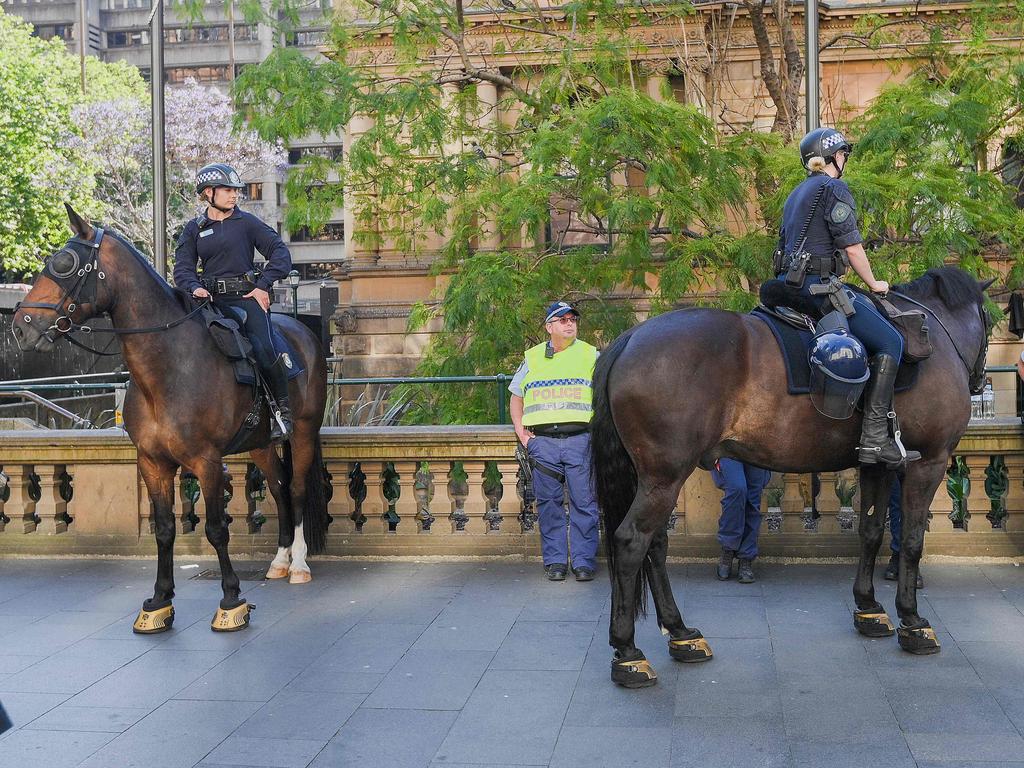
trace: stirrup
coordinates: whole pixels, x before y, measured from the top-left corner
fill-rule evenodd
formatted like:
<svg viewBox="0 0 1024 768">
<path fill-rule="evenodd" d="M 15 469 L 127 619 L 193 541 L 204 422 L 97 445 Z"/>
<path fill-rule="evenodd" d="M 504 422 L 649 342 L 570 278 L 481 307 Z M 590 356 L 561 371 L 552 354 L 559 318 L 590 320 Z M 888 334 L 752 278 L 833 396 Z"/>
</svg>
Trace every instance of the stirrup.
<svg viewBox="0 0 1024 768">
<path fill-rule="evenodd" d="M 900 452 L 902 458 L 900 465 L 921 459 L 921 454 L 917 451 L 908 451 L 903 444 L 901 440 L 901 432 L 896 414 L 894 410 L 890 410 L 887 414 L 887 416 L 892 425 L 893 437 L 893 441 Z"/>
</svg>

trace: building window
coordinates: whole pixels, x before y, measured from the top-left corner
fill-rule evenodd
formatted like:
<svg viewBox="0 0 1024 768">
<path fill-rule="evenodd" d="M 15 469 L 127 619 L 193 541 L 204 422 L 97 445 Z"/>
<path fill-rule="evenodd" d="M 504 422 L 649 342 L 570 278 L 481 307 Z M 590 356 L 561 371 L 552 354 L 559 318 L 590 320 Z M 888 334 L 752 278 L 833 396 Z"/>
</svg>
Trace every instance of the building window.
<svg viewBox="0 0 1024 768">
<path fill-rule="evenodd" d="M 66 41 L 71 41 L 76 39 L 73 24 L 43 24 L 34 26 L 33 34 L 41 39 L 46 40 L 57 38 Z"/>
<path fill-rule="evenodd" d="M 1008 137 L 1003 146 L 1003 156 L 1001 176 L 1005 183 L 1016 189 L 1015 200 L 1018 208 L 1024 208 L 1024 135 Z"/>
<path fill-rule="evenodd" d="M 344 241 L 344 224 L 339 222 L 332 222 L 324 225 L 324 227 L 315 234 L 311 234 L 307 227 L 302 227 L 290 233 L 290 242 L 340 242 Z"/>
<path fill-rule="evenodd" d="M 242 196 L 244 200 L 251 201 L 263 201 L 263 183 L 256 183 L 248 183 L 242 191 Z"/>
<path fill-rule="evenodd" d="M 169 44 L 198 44 L 227 42 L 229 38 L 229 27 L 225 25 L 210 25 L 208 26 L 178 27 L 165 29 L 164 34 L 165 41 Z M 234 40 L 239 41 L 251 41 L 258 40 L 258 27 L 254 25 L 239 24 L 234 26 Z"/>
<path fill-rule="evenodd" d="M 286 40 L 286 45 L 293 47 L 314 47 L 324 44 L 326 37 L 325 29 L 310 29 L 308 30 L 298 30 L 287 35 Z"/>
<path fill-rule="evenodd" d="M 149 31 L 145 29 L 133 29 L 129 30 L 111 30 L 107 32 L 107 48 L 119 48 L 140 47 L 149 45 Z"/>
<path fill-rule="evenodd" d="M 324 145 L 300 147 L 293 148 L 288 150 L 288 164 L 295 165 L 301 163 L 305 158 L 312 157 L 318 157 L 327 158 L 334 161 L 339 160 L 343 154 L 343 145 L 339 144 L 332 144 L 330 145 Z"/>
<path fill-rule="evenodd" d="M 225 82 L 229 80 L 229 74 L 230 70 L 228 65 L 209 65 L 205 66 L 185 67 L 174 67 L 165 69 L 165 79 L 168 84 L 180 84 L 190 77 L 202 83 Z"/>
</svg>

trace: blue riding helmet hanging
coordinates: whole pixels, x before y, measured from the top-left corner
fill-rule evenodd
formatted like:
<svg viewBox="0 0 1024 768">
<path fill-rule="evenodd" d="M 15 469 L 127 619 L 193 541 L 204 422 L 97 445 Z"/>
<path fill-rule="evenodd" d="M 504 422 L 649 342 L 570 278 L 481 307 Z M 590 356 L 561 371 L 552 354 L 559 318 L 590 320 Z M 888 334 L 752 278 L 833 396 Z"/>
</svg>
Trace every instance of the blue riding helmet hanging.
<svg viewBox="0 0 1024 768">
<path fill-rule="evenodd" d="M 815 335 L 809 347 L 811 397 L 812 403 L 821 414 L 834 419 L 846 419 L 851 416 L 869 378 L 869 370 L 866 350 L 861 342 L 840 327 Z"/>
</svg>

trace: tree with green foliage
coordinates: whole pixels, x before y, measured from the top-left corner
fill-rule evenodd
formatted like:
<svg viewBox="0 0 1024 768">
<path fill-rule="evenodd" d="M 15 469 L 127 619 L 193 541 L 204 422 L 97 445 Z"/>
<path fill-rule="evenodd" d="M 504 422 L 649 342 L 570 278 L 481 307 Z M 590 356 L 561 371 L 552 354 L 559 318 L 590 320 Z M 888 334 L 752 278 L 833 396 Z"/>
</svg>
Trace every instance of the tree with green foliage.
<svg viewBox="0 0 1024 768">
<path fill-rule="evenodd" d="M 329 57 L 310 59 L 282 45 L 261 65 L 245 69 L 236 84 L 236 97 L 248 106 L 253 126 L 266 137 L 341 133 L 353 118 L 366 128 L 339 159 L 315 158 L 293 170 L 288 181 L 289 224 L 317 228 L 342 201 L 358 222 L 354 236 L 368 248 L 388 247 L 413 255 L 427 249 L 426 233 L 442 234 L 441 252 L 431 255 L 436 271 L 450 276 L 443 293 L 414 311 L 413 327 L 439 316 L 443 324 L 420 368 L 424 374 L 447 375 L 512 371 L 526 347 L 542 339 L 541 309 L 555 297 L 581 303 L 584 339 L 602 345 L 634 322 L 636 308 L 658 312 L 693 301 L 742 310 L 754 305 L 760 281 L 768 277 L 782 202 L 804 175 L 795 145 L 783 143 L 787 133 L 722 132 L 701 110 L 645 88 L 646 75 L 676 66 L 670 53 L 660 56 L 640 43 L 644 26 L 687 15 L 685 4 L 582 1 L 552 9 L 527 6 L 472 19 L 473 23 L 510 30 L 509 44 L 484 53 L 476 48 L 460 2 L 363 0 L 331 20 Z M 998 250 L 1016 262 L 1011 281 L 1018 282 L 1023 217 L 996 166 L 987 161 L 1000 137 L 1020 132 L 1021 64 L 1019 45 L 988 40 L 996 30 L 1008 40 L 1021 33 L 1021 11 L 980 7 L 972 13 L 967 45 L 948 44 L 940 25 L 916 47 L 908 78 L 886 89 L 856 124 L 842 126 L 859 144 L 846 178 L 858 200 L 861 226 L 878 275 L 893 282 L 950 259 L 981 273 L 984 254 Z M 462 386 L 436 390 L 423 417 L 452 423 L 494 420 L 494 389 L 482 386 L 470 395 Z M 371 44 L 383 31 L 393 35 L 393 59 L 380 60 Z M 865 32 L 869 45 L 885 38 Z"/>
<path fill-rule="evenodd" d="M 86 61 L 89 92 L 82 94 L 78 58 L 68 55 L 61 40 L 44 41 L 32 35 L 32 27 L 0 9 L 0 147 L 4 156 L 0 168 L 0 261 L 7 277 L 16 279 L 37 269 L 41 258 L 64 242 L 68 235 L 64 200 L 87 214 L 97 213 L 91 169 L 71 152 L 65 140 L 73 107 L 93 99 L 144 92 L 144 84 L 136 69 L 123 64 L 105 64 L 90 56 Z"/>
</svg>

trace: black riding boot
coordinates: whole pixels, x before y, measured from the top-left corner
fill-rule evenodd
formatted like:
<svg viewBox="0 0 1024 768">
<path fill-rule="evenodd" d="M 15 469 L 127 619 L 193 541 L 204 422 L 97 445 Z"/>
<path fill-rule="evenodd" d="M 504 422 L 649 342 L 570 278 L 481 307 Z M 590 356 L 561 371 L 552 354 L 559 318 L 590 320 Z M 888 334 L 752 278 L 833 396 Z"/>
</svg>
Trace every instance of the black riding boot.
<svg viewBox="0 0 1024 768">
<path fill-rule="evenodd" d="M 277 413 L 271 413 L 271 442 L 276 443 L 288 440 L 291 436 L 293 428 L 288 391 L 288 373 L 289 367 L 285 354 L 280 354 L 272 366 L 265 372 L 269 387 L 277 405 Z"/>
<path fill-rule="evenodd" d="M 893 395 L 895 380 L 898 370 L 898 363 L 891 355 L 880 354 L 875 356 L 871 362 L 872 374 L 865 400 L 861 440 L 858 450 L 859 461 L 863 464 L 883 463 L 890 467 L 897 467 L 905 461 L 909 462 L 921 459 L 920 452 L 907 450 L 905 456 L 889 431 L 889 415 L 892 410 Z"/>
</svg>

